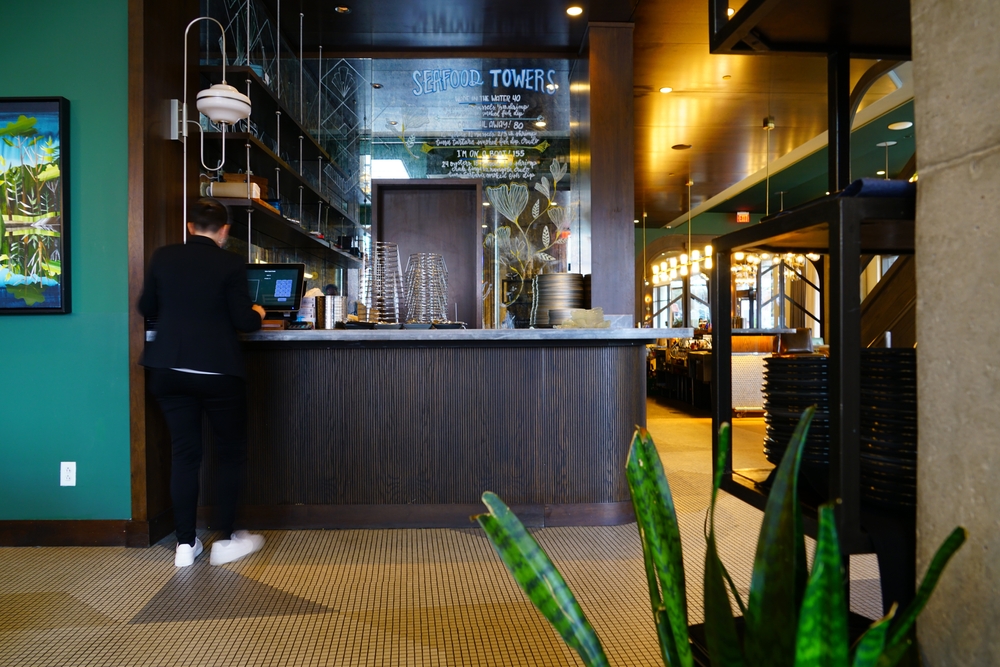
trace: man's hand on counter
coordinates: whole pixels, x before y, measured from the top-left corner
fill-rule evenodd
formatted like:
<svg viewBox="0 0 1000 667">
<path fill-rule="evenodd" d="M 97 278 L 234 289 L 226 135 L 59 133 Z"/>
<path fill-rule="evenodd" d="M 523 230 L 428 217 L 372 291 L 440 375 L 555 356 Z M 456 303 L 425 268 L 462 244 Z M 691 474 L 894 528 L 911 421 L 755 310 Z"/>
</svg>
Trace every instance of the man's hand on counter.
<svg viewBox="0 0 1000 667">
<path fill-rule="evenodd" d="M 258 304 L 253 304 L 252 309 L 257 312 L 261 319 L 265 319 L 266 313 L 264 308 Z"/>
</svg>

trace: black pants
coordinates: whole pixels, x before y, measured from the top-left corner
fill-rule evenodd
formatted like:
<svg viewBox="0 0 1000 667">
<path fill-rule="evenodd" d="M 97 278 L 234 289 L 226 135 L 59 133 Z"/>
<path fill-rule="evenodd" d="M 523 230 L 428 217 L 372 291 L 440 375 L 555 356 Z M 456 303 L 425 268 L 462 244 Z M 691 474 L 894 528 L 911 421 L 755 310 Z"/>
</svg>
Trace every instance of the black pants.
<svg viewBox="0 0 1000 667">
<path fill-rule="evenodd" d="M 193 374 L 167 369 L 150 369 L 150 391 L 158 400 L 170 430 L 172 446 L 171 494 L 178 543 L 194 544 L 199 487 L 199 476 L 202 459 L 202 413 L 207 414 L 215 435 L 216 463 L 217 478 L 210 481 L 217 504 L 218 527 L 227 537 L 232 531 L 244 474 L 247 443 L 246 429 L 247 413 L 245 380 L 234 376 Z"/>
</svg>

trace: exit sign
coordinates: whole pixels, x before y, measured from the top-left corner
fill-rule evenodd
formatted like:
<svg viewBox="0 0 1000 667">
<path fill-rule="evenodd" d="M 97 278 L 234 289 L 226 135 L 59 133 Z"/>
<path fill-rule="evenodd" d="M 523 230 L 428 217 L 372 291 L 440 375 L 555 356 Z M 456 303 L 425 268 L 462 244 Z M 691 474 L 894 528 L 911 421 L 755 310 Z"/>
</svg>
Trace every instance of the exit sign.
<svg viewBox="0 0 1000 667">
<path fill-rule="evenodd" d="M 750 222 L 750 213 L 741 211 L 736 213 L 736 223 L 746 223 Z"/>
</svg>

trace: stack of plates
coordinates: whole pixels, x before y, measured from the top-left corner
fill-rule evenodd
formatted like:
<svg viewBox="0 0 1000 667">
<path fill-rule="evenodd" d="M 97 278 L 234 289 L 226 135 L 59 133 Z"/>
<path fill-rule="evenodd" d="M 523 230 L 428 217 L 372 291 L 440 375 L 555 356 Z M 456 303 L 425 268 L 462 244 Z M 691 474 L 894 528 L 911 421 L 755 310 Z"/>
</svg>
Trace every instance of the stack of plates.
<svg viewBox="0 0 1000 667">
<path fill-rule="evenodd" d="M 779 464 L 802 414 L 809 406 L 816 405 L 817 409 L 809 430 L 803 453 L 803 464 L 811 466 L 826 466 L 829 462 L 830 425 L 828 395 L 828 358 L 821 355 L 799 355 L 791 357 L 771 357 L 765 360 L 763 392 L 766 430 L 764 453 L 767 459 L 775 465 Z"/>
<path fill-rule="evenodd" d="M 917 431 L 916 353 L 913 349 L 874 348 L 862 350 L 861 361 L 862 386 L 861 391 L 861 422 L 859 431 L 860 451 L 860 471 L 863 499 L 873 504 L 894 508 L 914 508 L 916 503 Z"/>
<path fill-rule="evenodd" d="M 530 324 L 535 327 L 550 327 L 549 311 L 555 309 L 573 309 L 582 308 L 584 304 L 584 283 L 582 274 L 572 273 L 556 273 L 552 274 L 540 274 L 535 277 L 533 283 L 533 299 Z"/>
</svg>

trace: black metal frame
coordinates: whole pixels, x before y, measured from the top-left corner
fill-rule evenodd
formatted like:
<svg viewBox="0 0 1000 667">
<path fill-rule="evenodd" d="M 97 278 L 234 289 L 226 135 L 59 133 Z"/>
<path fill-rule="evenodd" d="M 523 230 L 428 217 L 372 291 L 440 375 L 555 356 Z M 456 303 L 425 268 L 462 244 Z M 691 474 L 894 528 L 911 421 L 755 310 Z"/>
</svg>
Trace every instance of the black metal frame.
<svg viewBox="0 0 1000 667">
<path fill-rule="evenodd" d="M 871 553 L 873 543 L 861 528 L 859 458 L 860 388 L 860 259 L 862 254 L 912 254 L 915 200 L 907 198 L 842 198 L 830 197 L 715 239 L 715 277 L 730 274 L 730 253 L 751 248 L 779 253 L 794 250 L 830 254 L 829 309 L 825 315 L 830 353 L 830 454 L 829 497 L 842 499 L 836 515 L 843 554 Z M 714 279 L 712 316 L 714 329 L 712 385 L 713 397 L 713 462 L 718 456 L 718 428 L 732 418 L 732 356 L 731 281 Z M 763 510 L 768 495 L 734 475 L 731 451 L 723 471 L 722 489 Z M 815 514 L 806 507 L 806 532 L 815 535 Z"/>
<path fill-rule="evenodd" d="M 0 97 L 0 102 L 14 107 L 8 111 L 19 113 L 25 109 L 17 106 L 22 104 L 33 105 L 52 105 L 57 107 L 59 131 L 59 158 L 58 165 L 60 182 L 59 239 L 59 250 L 61 266 L 59 277 L 59 285 L 60 301 L 58 306 L 31 306 L 0 308 L 0 315 L 70 314 L 72 310 L 71 305 L 71 284 L 72 270 L 70 238 L 70 200 L 70 159 L 71 149 L 70 126 L 70 101 L 63 97 Z M 2 247 L 4 239 L 0 238 L 0 247 Z"/>
<path fill-rule="evenodd" d="M 815 43 L 803 34 L 801 41 L 784 41 L 774 44 L 764 33 L 761 24 L 773 14 L 778 14 L 791 5 L 800 10 L 805 9 L 820 22 L 837 18 L 849 20 L 856 11 L 856 3 L 849 0 L 747 0 L 732 17 L 728 16 L 729 0 L 708 0 L 710 48 L 712 54 L 745 55 L 794 55 L 811 56 L 824 55 L 836 49 L 851 57 L 880 60 L 878 59 L 910 60 L 911 56 L 909 40 L 904 44 L 893 44 L 883 38 L 882 43 L 850 43 L 850 36 L 842 20 L 831 26 L 831 37 L 841 41 L 835 46 Z M 880 0 L 891 8 L 908 10 L 908 0 Z M 908 30 L 908 26 L 899 26 L 899 30 Z"/>
</svg>

